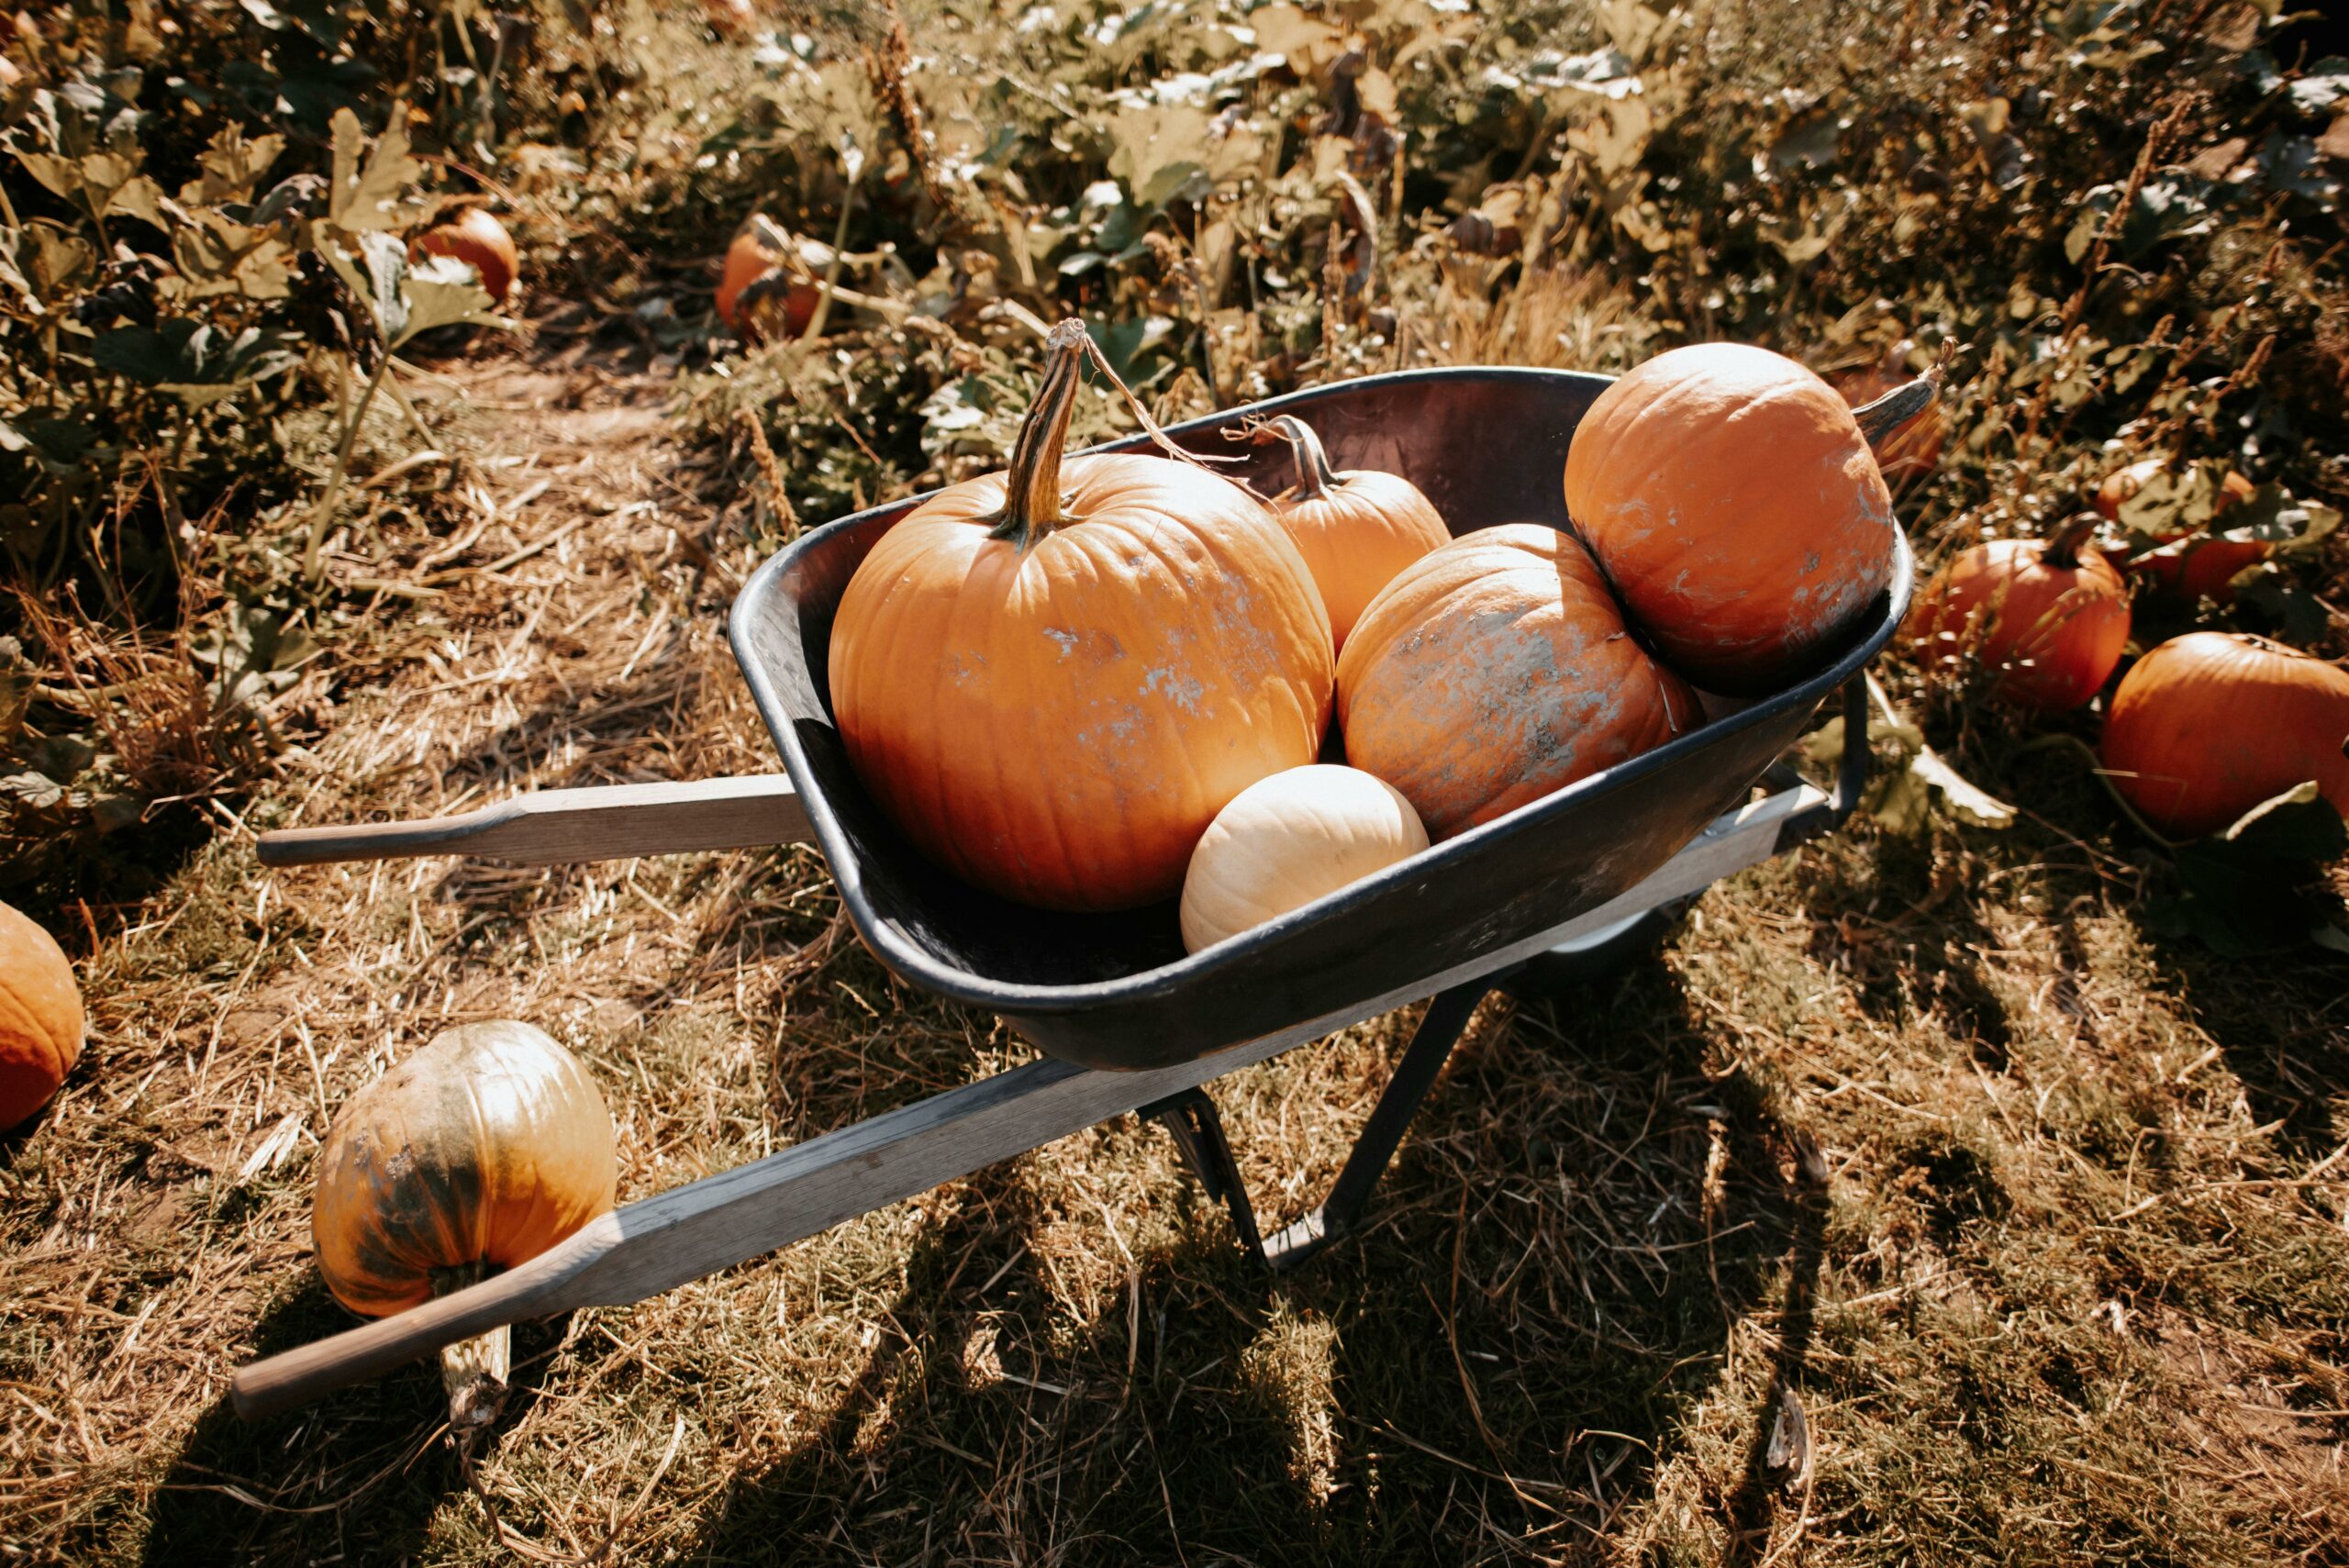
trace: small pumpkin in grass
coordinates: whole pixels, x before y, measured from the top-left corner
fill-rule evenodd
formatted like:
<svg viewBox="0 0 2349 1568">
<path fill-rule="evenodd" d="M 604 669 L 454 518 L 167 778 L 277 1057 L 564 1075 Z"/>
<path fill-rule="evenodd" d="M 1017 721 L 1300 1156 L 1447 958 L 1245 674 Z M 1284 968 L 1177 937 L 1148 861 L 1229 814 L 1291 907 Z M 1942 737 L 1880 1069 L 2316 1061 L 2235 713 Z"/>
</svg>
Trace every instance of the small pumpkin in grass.
<svg viewBox="0 0 2349 1568">
<path fill-rule="evenodd" d="M 2089 701 L 2110 677 L 2126 646 L 2131 620 L 2127 588 L 2116 568 L 2087 541 L 2098 522 L 2095 514 L 2084 512 L 2049 540 L 1998 539 L 1962 551 L 1923 591 L 1909 614 L 1906 629 L 1922 664 L 1953 667 L 1971 658 L 1984 669 L 1999 671 L 1997 691 L 2020 706 L 2045 713 L 2067 711 Z"/>
<path fill-rule="evenodd" d="M 822 294 L 818 285 L 804 275 L 794 239 L 785 229 L 763 214 L 752 213 L 729 245 L 715 305 L 721 322 L 753 345 L 773 337 L 789 340 L 802 336 L 812 320 Z"/>
<path fill-rule="evenodd" d="M 1450 540 L 1451 534 L 1434 506 L 1416 486 L 1399 475 L 1373 470 L 1333 472 L 1316 432 L 1294 416 L 1281 416 L 1266 423 L 1255 439 L 1286 440 L 1295 464 L 1296 484 L 1273 500 L 1273 508 L 1307 562 L 1329 614 L 1334 646 L 1341 652 L 1350 631 L 1372 598 L 1404 567 Z"/>
<path fill-rule="evenodd" d="M 760 18 L 751 0 L 704 0 L 705 14 L 711 28 L 720 38 L 731 39 L 744 38 L 756 30 Z"/>
<path fill-rule="evenodd" d="M 2161 642 L 2131 668 L 2115 693 L 2101 735 L 2100 758 L 2115 787 L 2147 821 L 2178 838 L 2199 837 L 2228 827 L 2254 806 L 2311 779 L 2335 809 L 2349 815 L 2349 672 L 2264 638 L 2204 630 Z"/>
<path fill-rule="evenodd" d="M 1348 763 L 1392 784 L 1409 801 L 1433 840 L 1442 840 L 1652 748 L 1703 722 L 1697 697 L 1686 683 L 1632 638 L 1590 554 L 1572 537 L 1540 524 L 1520 522 L 1462 536 L 1405 568 L 1367 607 L 1339 662 L 1337 702 Z"/>
<path fill-rule="evenodd" d="M 51 1099 L 79 1058 L 84 1043 L 84 1018 L 81 996 L 70 962 L 47 930 L 13 907 L 0 903 L 0 1133 L 27 1122 Z"/>
<path fill-rule="evenodd" d="M 829 639 L 829 688 L 834 719 L 859 777 L 899 830 L 935 862 L 977 885 L 1029 904 L 1076 911 L 1135 907 L 1175 895 L 1198 837 L 1223 806 L 1261 777 L 1314 761 L 1328 722 L 1333 674 L 1328 617 L 1298 549 L 1262 503 L 1237 485 L 1190 462 L 1137 453 L 1063 458 L 1066 430 L 1085 367 L 1099 356 L 1080 321 L 1052 328 L 1039 396 L 1017 434 L 1009 471 L 947 487 L 890 528 L 858 568 L 841 600 Z"/>
<path fill-rule="evenodd" d="M 429 228 L 412 242 L 409 254 L 412 261 L 429 256 L 446 256 L 473 266 L 494 306 L 504 305 L 519 272 L 516 244 L 501 221 L 484 208 L 468 208 L 455 219 Z"/>
<path fill-rule="evenodd" d="M 1859 412 L 1809 369 L 1765 349 L 1709 343 L 1674 350 L 1647 361 L 1608 386 L 1583 418 L 1569 447 L 1563 489 L 1571 520 L 1642 630 L 1674 668 L 1704 688 L 1732 695 L 1762 695 L 1808 673 L 1846 639 L 1890 579 L 1896 531 L 1891 496 L 1858 415 L 1872 412 L 1887 439 L 1932 402 L 1933 376 Z"/>
<path fill-rule="evenodd" d="M 1888 435 L 1876 450 L 1879 468 L 1887 483 L 1898 491 L 1932 474 L 1936 469 L 1945 443 L 1948 419 L 1937 403 L 1917 417 Z M 1855 409 L 1898 391 L 1912 379 L 1893 361 L 1852 368 L 1830 377 L 1831 386 Z"/>
<path fill-rule="evenodd" d="M 501 1019 L 447 1029 L 351 1098 L 336 1118 L 319 1154 L 312 1228 L 321 1272 L 337 1299 L 358 1314 L 381 1317 L 398 1312 L 538 1256 L 613 1207 L 617 1173 L 613 1123 L 595 1083 L 578 1061 L 544 1032 L 527 1023 Z M 506 1377 L 507 1333 L 501 1329 L 443 1352 L 453 1419 L 474 1426 L 494 1418 Z"/>
<path fill-rule="evenodd" d="M 2153 548 L 2121 560 L 2121 569 L 2145 581 L 2152 591 L 2192 602 L 2206 597 L 2223 605 L 2233 599 L 2232 577 L 2266 558 L 2272 547 L 2265 540 L 2231 539 L 2190 523 L 2163 528 Z M 2168 461 L 2156 457 L 2137 461 L 2106 476 L 2094 497 L 2097 511 L 2110 523 L 2121 523 L 2122 508 L 2152 481 L 2170 472 Z M 2211 500 L 2211 521 L 2257 494 L 2254 486 L 2243 474 L 2230 470 L 2224 473 Z"/>
<path fill-rule="evenodd" d="M 1186 871 L 1178 919 L 1186 951 L 1194 952 L 1283 915 L 1401 861 L 1429 846 L 1428 834 L 1409 802 L 1389 784 L 1355 768 L 1313 763 L 1273 774 L 1249 786 L 1219 812 L 1195 848 Z"/>
</svg>

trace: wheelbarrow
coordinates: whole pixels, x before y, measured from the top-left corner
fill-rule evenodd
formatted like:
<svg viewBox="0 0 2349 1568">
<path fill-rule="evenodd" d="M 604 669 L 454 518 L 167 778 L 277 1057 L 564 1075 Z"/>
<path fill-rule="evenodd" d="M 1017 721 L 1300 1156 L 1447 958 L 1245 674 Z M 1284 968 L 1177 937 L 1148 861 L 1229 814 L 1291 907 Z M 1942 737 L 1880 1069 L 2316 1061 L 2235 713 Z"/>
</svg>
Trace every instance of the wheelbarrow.
<svg viewBox="0 0 2349 1568">
<path fill-rule="evenodd" d="M 1041 912 L 977 891 L 933 867 L 892 830 L 855 779 L 824 698 L 829 620 L 852 573 L 882 534 L 923 498 L 915 496 L 807 532 L 757 571 L 731 609 L 730 643 L 787 771 L 756 777 L 542 791 L 443 819 L 274 831 L 258 848 L 267 866 L 463 853 L 539 865 L 815 842 L 862 940 L 897 976 L 942 996 L 997 1014 L 1043 1052 L 1041 1058 L 614 1210 L 532 1261 L 428 1304 L 243 1367 L 233 1378 L 232 1405 L 248 1418 L 288 1409 L 506 1323 L 640 1300 L 1130 1112 L 1161 1121 L 1210 1197 L 1225 1205 L 1240 1243 L 1272 1270 L 1292 1269 L 1361 1226 L 1375 1187 L 1479 1002 L 1497 984 L 1522 989 L 1586 972 L 1635 944 L 1714 882 L 1839 827 L 1858 802 L 1869 750 L 1847 744 L 1831 794 L 1803 781 L 1781 758 L 1838 692 L 1851 734 L 1865 729 L 1865 668 L 1900 625 L 1913 570 L 1907 542 L 1896 531 L 1893 577 L 1850 643 L 1811 678 L 1760 701 L 1707 700 L 1708 721 L 1691 733 L 1445 841 L 1396 866 L 1197 954 L 1183 952 L 1171 904 L 1111 917 Z M 1518 520 L 1566 527 L 1560 481 L 1572 433 L 1607 378 L 1534 369 L 1461 368 L 1394 373 L 1289 395 L 1177 426 L 1167 433 L 1197 450 L 1228 450 L 1225 434 L 1282 412 L 1306 417 L 1341 467 L 1396 471 L 1419 484 L 1456 532 Z M 1330 1190 L 1312 1211 L 1267 1234 L 1239 1176 L 1208 1084 L 1218 1078 L 1409 1003 L 1432 998 Z M 1929 378 L 1860 411 L 1879 443 L 1934 396 Z M 1234 471 L 1268 493 L 1280 487 L 1275 452 L 1248 447 Z"/>
</svg>

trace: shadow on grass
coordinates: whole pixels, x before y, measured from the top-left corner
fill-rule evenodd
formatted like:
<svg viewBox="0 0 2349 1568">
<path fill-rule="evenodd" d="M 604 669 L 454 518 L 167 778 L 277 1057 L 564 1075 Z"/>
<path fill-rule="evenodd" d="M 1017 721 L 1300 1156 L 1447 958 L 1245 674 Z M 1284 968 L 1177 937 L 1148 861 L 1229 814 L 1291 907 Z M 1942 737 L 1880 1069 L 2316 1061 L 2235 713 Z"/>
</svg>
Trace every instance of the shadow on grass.
<svg viewBox="0 0 2349 1568">
<path fill-rule="evenodd" d="M 466 1489 L 456 1456 L 440 1429 L 448 1413 L 437 1367 L 429 1360 L 329 1396 L 313 1407 L 255 1423 L 237 1417 L 225 1394 L 202 1415 L 152 1496 L 140 1562 L 158 1567 L 219 1562 L 291 1564 L 322 1562 L 393 1562 L 416 1560 L 443 1504 Z M 355 1325 L 314 1273 L 301 1289 L 270 1308 L 254 1329 L 249 1360 L 290 1351 Z M 539 1380 L 563 1332 L 559 1321 L 514 1327 L 515 1381 L 495 1433 L 513 1429 L 537 1396 Z"/>
<path fill-rule="evenodd" d="M 1575 998 L 1567 1061 L 1508 1030 L 1465 1050 L 1430 1097 L 1367 1217 L 1367 1229 L 1292 1276 L 1270 1277 L 1239 1251 L 1223 1211 L 1187 1182 L 1149 1195 L 1173 1211 L 1120 1278 L 1075 1301 L 1040 1224 L 1055 1201 L 1019 1165 L 981 1173 L 957 1214 L 926 1233 L 878 1324 L 885 1338 L 829 1418 L 767 1468 L 739 1473 L 707 1509 L 686 1562 L 987 1560 L 1316 1564 L 1452 1561 L 1475 1538 L 1556 1553 L 1609 1529 L 1720 1376 L 1729 1324 L 1763 1303 L 1792 1253 L 1802 1296 L 1818 1272 L 1824 1209 L 1798 1209 L 1778 1173 L 1787 1137 L 1752 1085 L 1705 1079 L 1674 983 L 1653 965 L 1619 1009 Z M 1708 1122 L 1675 1108 L 1688 1097 L 1720 1100 L 1721 1204 L 1700 1235 Z M 1258 1190 L 1267 1226 L 1283 1223 L 1319 1195 Z M 1582 1039 L 1588 1016 L 1623 1012 L 1621 1038 Z"/>
<path fill-rule="evenodd" d="M 1798 1481 L 1810 1465 L 1807 1435 L 1796 1440 L 1788 1429 L 1789 1448 L 1773 1451 L 1782 1429 L 1799 1418 L 1798 1388 L 1802 1385 L 1816 1329 L 1814 1310 L 1820 1273 L 1824 1262 L 1829 1196 L 1823 1185 L 1806 1187 L 1796 1212 L 1795 1233 L 1789 1255 L 1787 1285 L 1778 1317 L 1778 1342 L 1765 1395 L 1756 1413 L 1741 1482 L 1730 1503 L 1730 1540 L 1723 1562 L 1738 1566 L 1759 1562 L 1768 1540 L 1773 1495 Z"/>
</svg>

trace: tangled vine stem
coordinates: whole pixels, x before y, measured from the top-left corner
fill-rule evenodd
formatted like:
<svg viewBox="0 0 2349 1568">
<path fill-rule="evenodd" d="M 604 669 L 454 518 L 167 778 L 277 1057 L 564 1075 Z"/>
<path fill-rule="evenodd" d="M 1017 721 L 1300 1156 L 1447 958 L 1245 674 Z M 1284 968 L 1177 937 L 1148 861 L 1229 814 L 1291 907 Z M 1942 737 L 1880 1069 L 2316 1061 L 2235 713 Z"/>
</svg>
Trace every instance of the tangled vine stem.
<svg viewBox="0 0 2349 1568">
<path fill-rule="evenodd" d="M 1920 376 L 1854 410 L 1854 416 L 1871 449 L 1881 455 L 1886 445 L 1910 423 L 1924 414 L 1937 400 L 1942 387 L 1943 369 L 1937 364 Z"/>
</svg>

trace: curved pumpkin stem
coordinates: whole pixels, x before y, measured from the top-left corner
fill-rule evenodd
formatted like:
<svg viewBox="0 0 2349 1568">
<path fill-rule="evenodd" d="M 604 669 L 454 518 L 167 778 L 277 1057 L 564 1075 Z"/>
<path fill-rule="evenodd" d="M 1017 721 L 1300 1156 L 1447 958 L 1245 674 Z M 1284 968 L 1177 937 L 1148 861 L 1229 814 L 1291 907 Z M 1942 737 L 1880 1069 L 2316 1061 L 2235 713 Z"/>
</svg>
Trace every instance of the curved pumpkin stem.
<svg viewBox="0 0 2349 1568">
<path fill-rule="evenodd" d="M 450 1344 L 440 1351 L 442 1379 L 449 1404 L 451 1428 L 462 1432 L 494 1424 L 505 1404 L 511 1366 L 510 1328 L 502 1325 L 477 1337 Z M 436 1298 L 478 1284 L 493 1272 L 484 1262 L 433 1271 L 431 1292 Z"/>
<path fill-rule="evenodd" d="M 1314 429 L 1294 416 L 1282 415 L 1260 427 L 1253 439 L 1259 442 L 1278 439 L 1287 442 L 1296 467 L 1297 481 L 1286 496 L 1299 501 L 1325 499 L 1341 482 L 1330 467 L 1326 452 Z"/>
<path fill-rule="evenodd" d="M 2080 563 L 2080 550 L 2092 536 L 2101 521 L 2100 516 L 2093 511 L 2081 512 L 2065 525 L 2043 548 L 2040 559 L 2043 564 L 2065 570 L 2076 569 Z"/>
<path fill-rule="evenodd" d="M 1920 377 L 1854 410 L 1854 416 L 1871 449 L 1881 458 L 1886 445 L 1936 402 L 1942 386 L 1942 368 L 1937 364 Z"/>
<path fill-rule="evenodd" d="M 1063 522 L 1060 478 L 1067 430 L 1092 343 L 1081 321 L 1068 319 L 1052 328 L 1046 339 L 1044 374 L 1037 395 L 1016 436 L 1007 476 L 1007 493 L 1003 510 L 992 531 L 994 538 L 1018 540 L 1022 552 L 1033 547 Z"/>
</svg>

